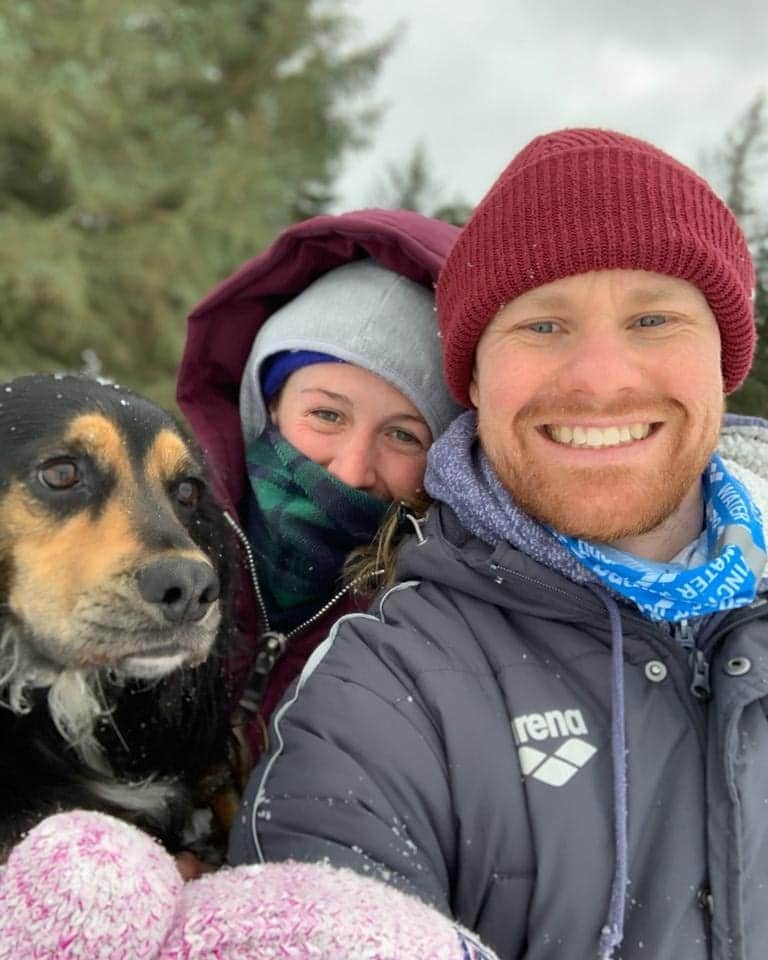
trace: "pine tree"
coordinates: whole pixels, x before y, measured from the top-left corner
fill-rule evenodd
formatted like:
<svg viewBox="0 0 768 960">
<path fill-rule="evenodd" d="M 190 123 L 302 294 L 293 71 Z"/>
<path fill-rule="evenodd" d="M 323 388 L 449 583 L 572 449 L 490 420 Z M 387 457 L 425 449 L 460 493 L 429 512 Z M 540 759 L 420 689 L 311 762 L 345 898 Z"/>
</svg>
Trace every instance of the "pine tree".
<svg viewBox="0 0 768 960">
<path fill-rule="evenodd" d="M 420 142 L 414 148 L 407 160 L 401 165 L 393 163 L 387 164 L 385 175 L 376 188 L 377 203 L 383 207 L 413 210 L 463 227 L 472 212 L 471 204 L 460 198 L 445 200 L 443 187 L 434 175 L 426 150 Z"/>
<path fill-rule="evenodd" d="M 758 334 L 758 342 L 752 371 L 741 389 L 729 398 L 728 407 L 734 412 L 768 416 L 768 219 L 761 213 L 755 193 L 756 185 L 760 183 L 757 174 L 768 156 L 768 119 L 766 115 L 766 94 L 759 92 L 727 138 L 722 160 L 726 174 L 727 187 L 725 200 L 739 219 L 750 243 L 756 266 L 755 314 Z"/>
<path fill-rule="evenodd" d="M 334 0 L 157 0 L 149 4 L 126 0 L 21 0 L 0 10 L 0 302 L 0 329 L 4 345 L 0 376 L 25 370 L 80 367 L 83 350 L 96 351 L 106 373 L 169 402 L 183 337 L 185 313 L 211 285 L 264 246 L 290 221 L 322 211 L 332 198 L 332 187 L 344 151 L 363 142 L 377 114 L 360 95 L 369 89 L 391 41 L 356 47 L 352 41 L 353 23 Z"/>
</svg>

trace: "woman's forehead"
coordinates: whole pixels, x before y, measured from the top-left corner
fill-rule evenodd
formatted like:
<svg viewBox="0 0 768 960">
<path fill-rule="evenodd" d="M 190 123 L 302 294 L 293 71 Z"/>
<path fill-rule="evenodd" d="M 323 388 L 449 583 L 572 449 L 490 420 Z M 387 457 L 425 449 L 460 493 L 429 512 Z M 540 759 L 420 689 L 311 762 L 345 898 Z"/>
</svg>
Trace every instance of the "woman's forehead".
<svg viewBox="0 0 768 960">
<path fill-rule="evenodd" d="M 378 409 L 382 411 L 400 412 L 404 415 L 424 420 L 420 411 L 405 394 L 381 376 L 354 364 L 348 363 L 318 363 L 299 369 L 290 375 L 284 387 L 283 396 L 299 396 L 314 393 L 321 393 L 334 400 L 354 406 Z"/>
</svg>

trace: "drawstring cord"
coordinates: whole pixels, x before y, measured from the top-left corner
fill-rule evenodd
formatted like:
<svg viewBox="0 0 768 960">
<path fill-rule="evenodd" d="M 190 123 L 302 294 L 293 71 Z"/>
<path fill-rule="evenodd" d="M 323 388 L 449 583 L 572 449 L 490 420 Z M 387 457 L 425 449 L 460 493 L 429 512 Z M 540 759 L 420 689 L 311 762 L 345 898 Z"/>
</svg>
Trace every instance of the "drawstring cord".
<svg viewBox="0 0 768 960">
<path fill-rule="evenodd" d="M 616 603 L 607 591 L 591 583 L 590 588 L 604 604 L 608 613 L 611 631 L 611 745 L 613 780 L 615 860 L 607 919 L 601 930 L 599 946 L 599 960 L 612 960 L 616 948 L 621 944 L 624 934 L 625 899 L 628 880 L 628 814 L 623 654 L 623 639 L 620 614 Z"/>
</svg>

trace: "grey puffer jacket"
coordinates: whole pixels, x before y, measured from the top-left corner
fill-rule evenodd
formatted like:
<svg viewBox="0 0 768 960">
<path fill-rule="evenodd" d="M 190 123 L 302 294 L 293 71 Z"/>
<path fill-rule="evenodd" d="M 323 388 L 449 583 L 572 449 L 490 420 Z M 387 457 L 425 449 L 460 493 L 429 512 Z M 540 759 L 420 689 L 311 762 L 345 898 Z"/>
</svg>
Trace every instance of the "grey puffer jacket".
<svg viewBox="0 0 768 960">
<path fill-rule="evenodd" d="M 405 582 L 387 593 L 374 613 L 344 618 L 307 664 L 297 687 L 274 716 L 275 750 L 255 772 L 231 841 L 230 862 L 276 859 L 323 860 L 374 874 L 422 897 L 476 932 L 505 960 L 586 960 L 611 953 L 605 936 L 615 927 L 623 960 L 763 960 L 768 944 L 768 596 L 761 593 L 751 606 L 708 619 L 690 650 L 670 630 L 588 584 L 580 585 L 506 544 L 493 548 L 468 535 L 445 505 L 434 507 L 420 537 L 404 549 L 400 571 Z M 726 431 L 720 453 L 747 463 L 739 476 L 764 496 L 768 462 L 768 428 L 753 423 Z M 618 658 L 623 709 L 618 716 L 611 655 Z M 622 726 L 627 742 L 616 755 L 616 730 Z"/>
</svg>

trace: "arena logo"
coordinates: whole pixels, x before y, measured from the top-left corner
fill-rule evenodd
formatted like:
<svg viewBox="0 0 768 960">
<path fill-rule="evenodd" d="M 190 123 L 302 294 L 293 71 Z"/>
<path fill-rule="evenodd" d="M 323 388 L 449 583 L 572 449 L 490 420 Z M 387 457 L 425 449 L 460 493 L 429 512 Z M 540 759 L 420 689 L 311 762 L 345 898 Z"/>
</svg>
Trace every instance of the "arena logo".
<svg viewBox="0 0 768 960">
<path fill-rule="evenodd" d="M 591 743 L 583 739 L 589 732 L 581 710 L 575 709 L 554 710 L 517 716 L 512 719 L 512 730 L 517 745 L 522 775 L 556 787 L 563 786 L 588 762 L 597 751 Z M 550 754 L 539 748 L 545 740 L 568 738 Z M 531 746 L 529 741 L 537 741 L 537 747 Z"/>
</svg>

